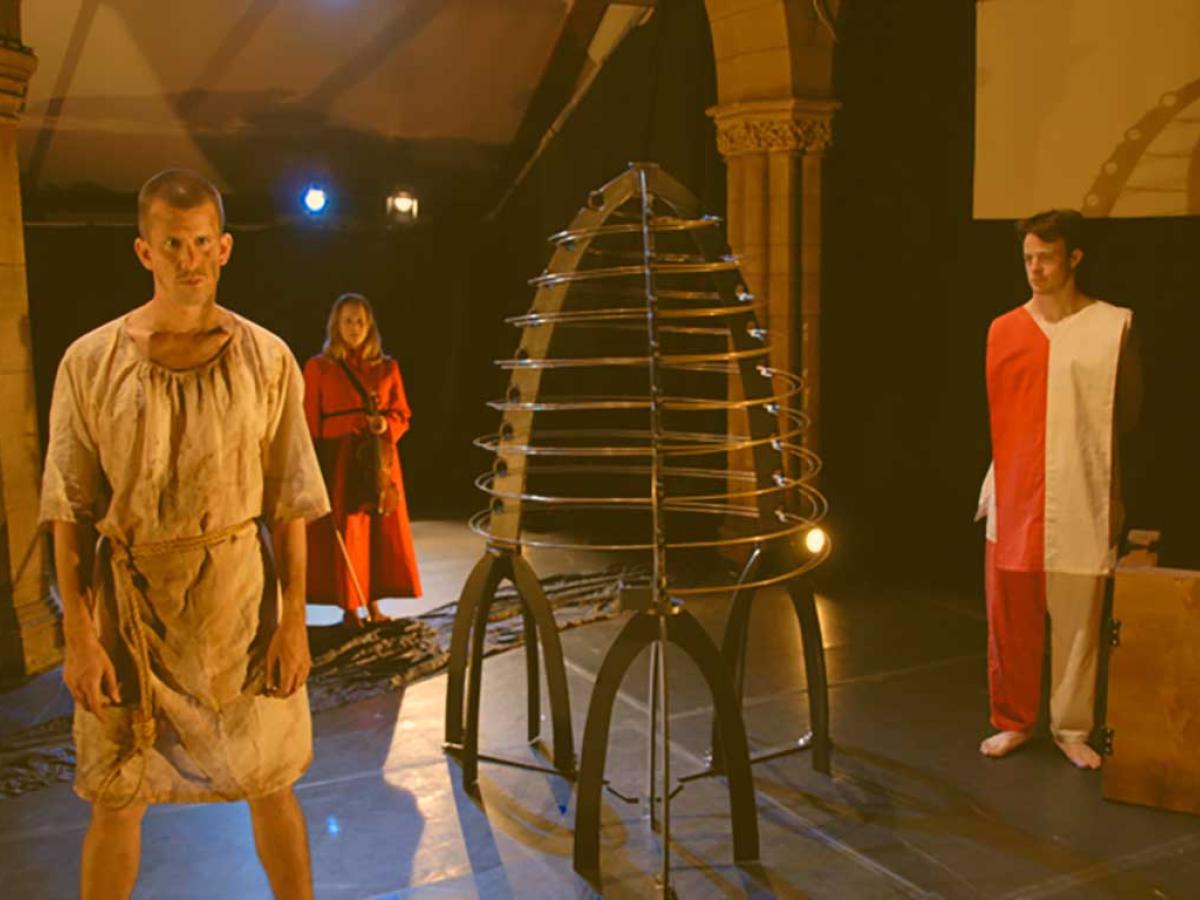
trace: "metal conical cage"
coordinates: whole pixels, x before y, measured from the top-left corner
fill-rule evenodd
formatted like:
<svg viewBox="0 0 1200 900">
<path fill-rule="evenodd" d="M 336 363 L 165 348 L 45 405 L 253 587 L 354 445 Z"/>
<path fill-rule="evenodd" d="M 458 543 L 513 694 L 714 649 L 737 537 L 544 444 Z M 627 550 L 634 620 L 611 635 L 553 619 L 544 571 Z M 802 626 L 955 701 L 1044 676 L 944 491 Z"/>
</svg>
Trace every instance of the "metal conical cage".
<svg viewBox="0 0 1200 900">
<path fill-rule="evenodd" d="M 496 546 L 653 552 L 658 588 L 678 597 L 733 588 L 729 570 L 697 563 L 706 550 L 737 547 L 765 551 L 751 586 L 786 580 L 821 562 L 828 547 L 817 527 L 827 508 L 813 482 L 821 460 L 802 445 L 808 421 L 798 405 L 804 385 L 798 375 L 771 366 L 771 340 L 756 318 L 755 303 L 722 236 L 719 219 L 701 214 L 694 196 L 655 165 L 635 164 L 591 196 L 568 229 L 550 237 L 554 252 L 545 272 L 531 282 L 537 290 L 529 313 L 508 320 L 522 332 L 515 355 L 497 364 L 511 373 L 506 395 L 490 404 L 502 413 L 499 431 L 476 442 L 496 455 L 493 470 L 476 480 L 491 504 L 472 519 L 472 527 Z"/>
</svg>

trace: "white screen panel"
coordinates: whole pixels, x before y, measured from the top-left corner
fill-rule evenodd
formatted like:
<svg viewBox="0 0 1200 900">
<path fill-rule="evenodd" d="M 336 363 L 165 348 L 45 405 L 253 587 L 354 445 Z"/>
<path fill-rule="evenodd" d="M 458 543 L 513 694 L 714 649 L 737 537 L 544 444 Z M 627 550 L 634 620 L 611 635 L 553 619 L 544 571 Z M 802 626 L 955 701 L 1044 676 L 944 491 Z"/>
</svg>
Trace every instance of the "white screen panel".
<svg viewBox="0 0 1200 900">
<path fill-rule="evenodd" d="M 1123 217 L 1200 215 L 1200 0 L 980 0 L 977 7 L 977 67 L 974 211 L 976 219 L 1018 218 L 1049 207 L 1079 208 L 1087 215 Z"/>
</svg>

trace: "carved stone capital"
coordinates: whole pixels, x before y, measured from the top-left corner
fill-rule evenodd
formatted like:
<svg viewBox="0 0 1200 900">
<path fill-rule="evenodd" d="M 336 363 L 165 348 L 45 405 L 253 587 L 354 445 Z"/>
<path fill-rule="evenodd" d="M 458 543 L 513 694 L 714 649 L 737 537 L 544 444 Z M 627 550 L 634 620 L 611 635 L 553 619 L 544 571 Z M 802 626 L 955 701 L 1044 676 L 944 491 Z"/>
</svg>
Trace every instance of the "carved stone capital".
<svg viewBox="0 0 1200 900">
<path fill-rule="evenodd" d="M 754 153 L 782 152 L 804 154 L 821 154 L 832 144 L 832 115 L 840 105 L 837 101 L 793 98 L 778 100 L 739 102 L 711 108 L 707 111 L 716 124 L 718 149 L 725 158 Z"/>
<path fill-rule="evenodd" d="M 31 49 L 9 42 L 0 43 L 0 122 L 6 120 L 15 121 L 23 110 L 29 81 L 37 66 L 37 60 Z"/>
</svg>

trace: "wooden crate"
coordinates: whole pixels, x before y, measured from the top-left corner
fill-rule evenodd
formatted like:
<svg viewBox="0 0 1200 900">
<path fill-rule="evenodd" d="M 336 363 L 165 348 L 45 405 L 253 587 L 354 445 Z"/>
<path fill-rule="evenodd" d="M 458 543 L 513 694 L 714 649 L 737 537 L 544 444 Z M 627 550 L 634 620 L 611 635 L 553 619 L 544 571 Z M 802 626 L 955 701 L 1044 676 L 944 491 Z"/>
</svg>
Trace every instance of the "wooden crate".
<svg viewBox="0 0 1200 900">
<path fill-rule="evenodd" d="M 1109 669 L 1106 737 L 1111 740 L 1111 753 L 1102 767 L 1102 795 L 1107 799 L 1200 814 L 1200 572 L 1159 568 L 1126 558 L 1115 572 Z"/>
</svg>

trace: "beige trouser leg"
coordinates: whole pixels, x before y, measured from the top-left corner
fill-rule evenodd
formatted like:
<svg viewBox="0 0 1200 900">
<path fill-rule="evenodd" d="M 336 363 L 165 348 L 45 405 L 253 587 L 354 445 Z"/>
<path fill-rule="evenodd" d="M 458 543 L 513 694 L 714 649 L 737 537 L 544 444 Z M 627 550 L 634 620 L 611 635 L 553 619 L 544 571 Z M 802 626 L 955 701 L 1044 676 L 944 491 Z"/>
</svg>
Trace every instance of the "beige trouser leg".
<svg viewBox="0 0 1200 900">
<path fill-rule="evenodd" d="M 1106 582 L 1106 577 L 1046 572 L 1046 595 L 1047 611 L 1050 617 L 1051 651 L 1050 730 L 1055 739 L 1064 742 L 1086 742 L 1093 727 L 1100 625 Z"/>
</svg>

